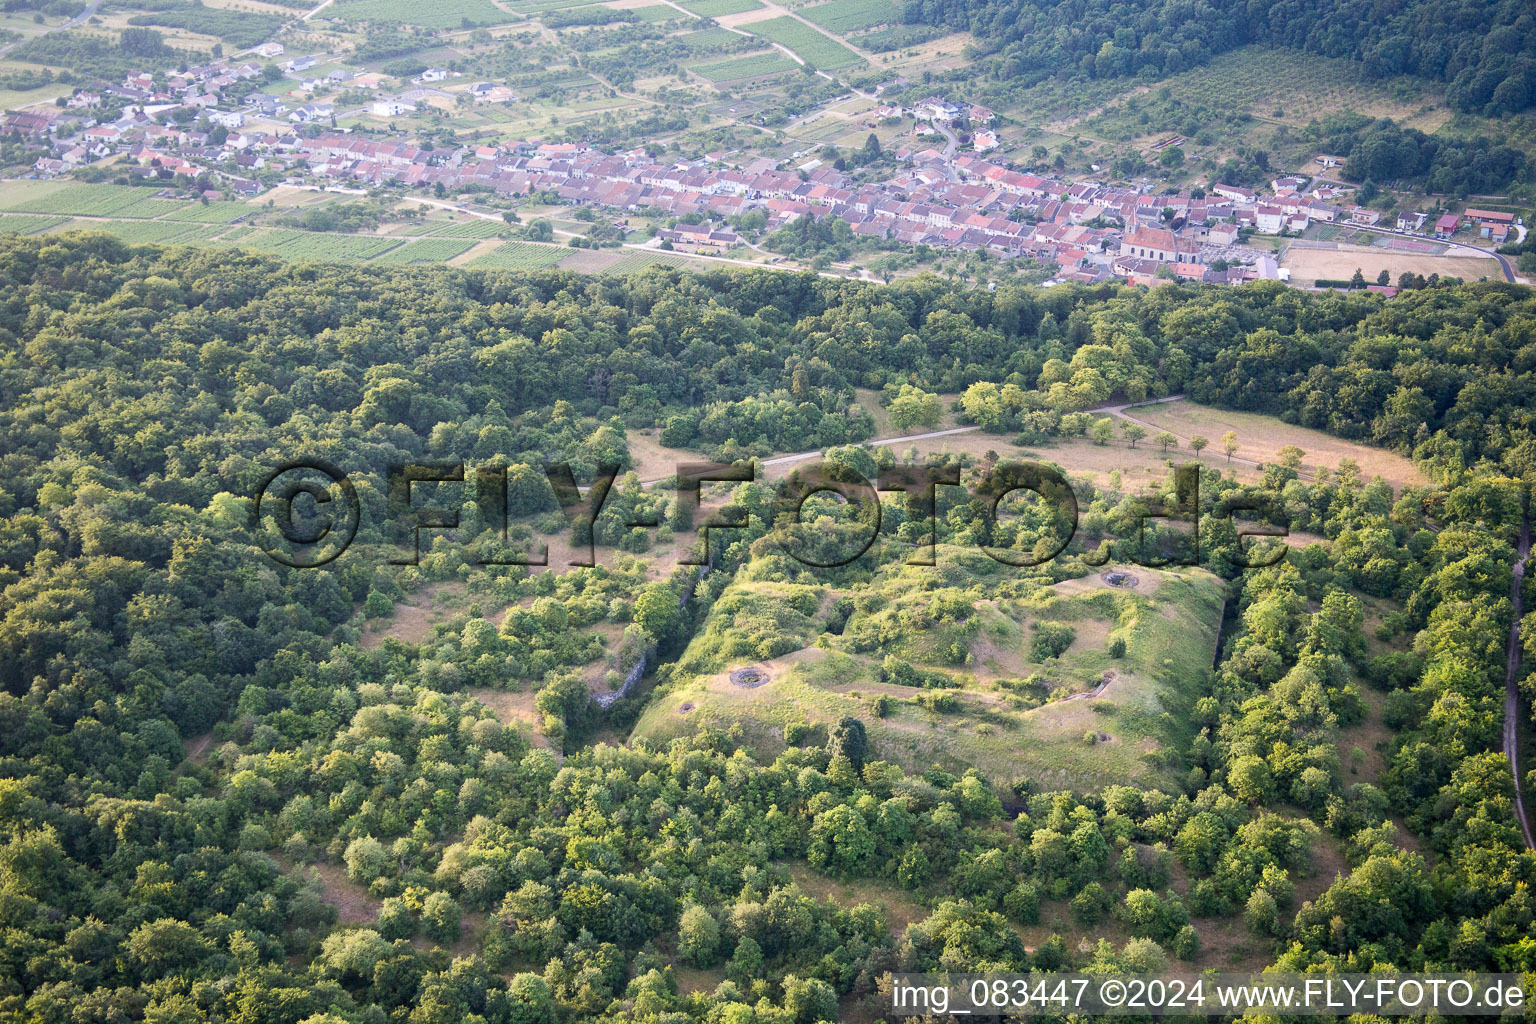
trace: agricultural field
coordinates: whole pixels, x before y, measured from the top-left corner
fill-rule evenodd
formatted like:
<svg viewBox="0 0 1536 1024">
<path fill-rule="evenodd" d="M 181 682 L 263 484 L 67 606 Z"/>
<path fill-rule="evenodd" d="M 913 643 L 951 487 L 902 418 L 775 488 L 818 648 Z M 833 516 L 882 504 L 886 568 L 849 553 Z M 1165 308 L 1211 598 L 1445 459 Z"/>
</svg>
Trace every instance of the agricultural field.
<svg viewBox="0 0 1536 1024">
<path fill-rule="evenodd" d="M 559 246 L 528 242 L 510 241 L 504 243 L 492 252 L 474 259 L 468 265 L 476 269 L 511 270 L 528 270 L 545 268 L 553 265 L 569 255 L 570 250 Z"/>
<path fill-rule="evenodd" d="M 633 14 L 643 23 L 657 23 L 680 19 L 686 17 L 670 5 L 657 3 L 639 7 L 627 8 L 629 12 Z"/>
<path fill-rule="evenodd" d="M 845 34 L 871 28 L 875 26 L 899 24 L 902 19 L 902 8 L 893 0 L 832 0 L 799 9 L 797 14 L 837 34 Z"/>
<path fill-rule="evenodd" d="M 216 202 L 208 204 L 194 203 L 183 204 L 183 208 L 162 218 L 169 221 L 185 221 L 215 224 L 229 223 L 240 218 L 253 215 L 258 212 L 258 208 L 243 203 L 233 202 Z"/>
<path fill-rule="evenodd" d="M 789 15 L 744 25 L 745 30 L 787 47 L 817 70 L 832 71 L 863 63 L 863 59 L 856 53 Z"/>
<path fill-rule="evenodd" d="M 724 47 L 734 45 L 742 41 L 743 37 L 726 29 L 717 27 L 698 30 L 674 37 L 674 41 L 682 44 L 693 54 L 705 54 L 717 52 Z"/>
<path fill-rule="evenodd" d="M 1027 776 L 1043 789 L 1095 790 L 1112 784 L 1169 785 L 1158 751 L 1181 748 L 1193 735 L 1187 717 L 1214 658 L 1223 602 L 1222 582 L 1200 569 L 1171 572 L 1132 567 L 1133 589 L 1112 587 L 1098 569 L 1051 586 L 1023 587 L 1021 596 L 991 599 L 1007 569 L 977 553 L 941 545 L 936 568 L 887 564 L 860 593 L 870 594 L 835 635 L 824 632 L 837 593 L 827 587 L 738 581 L 729 586 L 673 673 L 674 682 L 654 695 L 634 734 L 661 742 L 699 728 L 740 726 L 747 743 L 768 759 L 785 749 L 787 731 L 810 729 L 813 738 L 848 714 L 865 721 L 872 755 L 915 771 L 936 764 L 951 771 L 975 765 L 1001 787 Z M 1071 637 L 1061 653 L 1045 657 L 1036 644 L 1038 635 Z M 961 601 L 936 622 L 929 607 L 941 599 Z M 1125 643 L 1123 656 L 1108 653 L 1111 636 Z"/>
<path fill-rule="evenodd" d="M 611 275 L 621 275 L 635 273 L 654 266 L 661 266 L 687 269 L 696 268 L 701 264 L 699 260 L 673 253 L 628 249 L 621 259 L 602 272 Z"/>
<path fill-rule="evenodd" d="M 732 58 L 727 60 L 693 67 L 689 69 L 713 83 L 737 81 L 782 73 L 799 69 L 799 64 L 775 50 Z"/>
<path fill-rule="evenodd" d="M 453 3 L 422 3 L 415 0 L 339 0 L 321 14 L 338 20 L 377 23 L 381 25 L 404 24 L 439 30 L 458 29 L 463 27 L 500 25 L 517 19 L 490 0 L 457 0 Z"/>
<path fill-rule="evenodd" d="M 765 5 L 758 0 L 680 0 L 680 6 L 704 18 L 715 18 L 763 9 Z"/>
<path fill-rule="evenodd" d="M 8 182 L 0 190 L 0 208 L 16 211 L 66 215 L 107 217 L 117 216 L 150 218 L 182 210 L 187 204 L 178 201 L 154 199 L 151 190 L 127 186 L 75 183 L 56 183 Z M 33 188 L 37 184 L 45 188 Z"/>
<path fill-rule="evenodd" d="M 370 260 L 401 244 L 401 239 L 311 232 L 288 229 L 272 229 L 260 233 L 243 242 L 248 247 L 273 253 L 286 260 L 334 261 L 349 262 Z"/>
<path fill-rule="evenodd" d="M 1455 255 L 1422 254 L 1378 247 L 1343 246 L 1337 249 L 1304 248 L 1293 245 L 1286 249 L 1280 261 L 1281 266 L 1290 270 L 1293 285 L 1312 285 L 1316 280 L 1349 281 L 1358 268 L 1369 284 L 1375 284 L 1381 271 L 1386 270 L 1393 285 L 1401 273 L 1410 272 L 1425 276 L 1436 273 L 1441 277 L 1455 277 L 1467 281 L 1489 280 L 1500 281 L 1504 279 L 1500 264 L 1492 257 L 1469 256 L 1464 248 L 1455 250 Z"/>
<path fill-rule="evenodd" d="M 113 235 L 130 244 L 166 243 L 187 234 L 190 241 L 200 234 L 194 224 L 137 220 L 76 220 L 69 221 L 56 230 L 102 231 Z"/>
<path fill-rule="evenodd" d="M 475 243 L 473 239 L 429 238 L 406 242 L 375 258 L 372 262 L 387 264 L 438 264 L 445 263 L 469 250 Z"/>
<path fill-rule="evenodd" d="M 9 233 L 30 234 L 37 233 L 67 222 L 68 218 L 60 217 L 37 216 L 14 214 L 0 214 L 0 233 Z"/>
<path fill-rule="evenodd" d="M 438 238 L 450 238 L 483 239 L 495 237 L 509 228 L 507 224 L 481 219 L 452 222 L 428 222 L 430 228 L 422 233 Z"/>
</svg>

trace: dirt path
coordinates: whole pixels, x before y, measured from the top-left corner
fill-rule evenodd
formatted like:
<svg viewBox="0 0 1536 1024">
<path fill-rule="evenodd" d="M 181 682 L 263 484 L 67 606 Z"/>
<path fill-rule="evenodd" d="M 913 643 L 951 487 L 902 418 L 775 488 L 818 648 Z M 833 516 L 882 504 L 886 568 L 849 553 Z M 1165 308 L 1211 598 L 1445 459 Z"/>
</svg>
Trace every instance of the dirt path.
<svg viewBox="0 0 1536 1024">
<path fill-rule="evenodd" d="M 1522 520 L 1521 531 L 1511 588 L 1512 620 L 1507 641 L 1507 668 L 1503 734 L 1503 746 L 1509 760 L 1515 786 L 1515 812 L 1527 849 L 1536 849 L 1530 825 L 1523 802 L 1521 776 L 1518 758 L 1520 698 L 1518 680 L 1521 657 L 1520 629 L 1522 612 L 1522 585 L 1531 544 L 1529 516 Z"/>
</svg>

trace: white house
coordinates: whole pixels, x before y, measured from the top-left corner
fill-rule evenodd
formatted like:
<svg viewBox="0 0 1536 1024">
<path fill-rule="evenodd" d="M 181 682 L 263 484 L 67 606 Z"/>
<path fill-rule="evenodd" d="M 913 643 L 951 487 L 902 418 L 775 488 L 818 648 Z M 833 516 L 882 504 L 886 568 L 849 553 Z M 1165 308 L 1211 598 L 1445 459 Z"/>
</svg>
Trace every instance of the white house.
<svg viewBox="0 0 1536 1024">
<path fill-rule="evenodd" d="M 208 110 L 207 116 L 210 123 L 232 129 L 243 127 L 245 119 L 243 114 L 238 112 L 228 112 L 213 110 Z"/>
<path fill-rule="evenodd" d="M 420 75 L 418 80 L 425 83 L 444 81 L 448 76 L 448 71 L 441 68 L 428 68 Z"/>
<path fill-rule="evenodd" d="M 382 117 L 395 117 L 416 110 L 415 106 L 397 99 L 385 99 L 373 102 L 370 107 L 371 114 Z"/>
<path fill-rule="evenodd" d="M 275 58 L 284 54 L 284 48 L 282 44 L 275 42 L 268 42 L 254 48 L 252 52 L 263 57 L 270 58 Z"/>
</svg>

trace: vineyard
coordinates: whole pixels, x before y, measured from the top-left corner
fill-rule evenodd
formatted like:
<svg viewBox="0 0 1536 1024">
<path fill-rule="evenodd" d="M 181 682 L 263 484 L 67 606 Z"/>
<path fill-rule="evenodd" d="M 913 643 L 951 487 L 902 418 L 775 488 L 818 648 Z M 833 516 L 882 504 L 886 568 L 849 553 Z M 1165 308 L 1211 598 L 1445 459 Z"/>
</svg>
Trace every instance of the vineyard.
<svg viewBox="0 0 1536 1024">
<path fill-rule="evenodd" d="M 257 208 L 242 203 L 228 202 L 217 202 L 204 205 L 199 203 L 182 204 L 182 208 L 166 217 L 169 221 L 185 221 L 212 224 L 224 224 L 255 213 Z"/>
<path fill-rule="evenodd" d="M 620 260 L 602 272 L 608 275 L 623 275 L 635 273 L 653 266 L 662 266 L 686 269 L 701 266 L 698 261 L 674 254 L 645 251 L 630 251 Z"/>
<path fill-rule="evenodd" d="M 436 264 L 445 263 L 472 248 L 475 242 L 469 239 L 431 238 L 407 242 L 380 255 L 374 262 L 386 264 Z"/>
<path fill-rule="evenodd" d="M 439 30 L 505 24 L 516 19 L 489 0 L 456 0 L 452 3 L 424 3 L 419 0 L 345 0 L 332 6 L 325 13 L 340 20 L 372 22 L 381 25 L 406 24 Z"/>
<path fill-rule="evenodd" d="M 360 262 L 372 259 L 401 244 L 401 239 L 319 233 L 285 229 L 274 229 L 257 234 L 244 243 L 250 247 L 274 253 L 284 259 L 296 260 Z"/>
<path fill-rule="evenodd" d="M 35 216 L 12 214 L 0 214 L 0 233 L 8 233 L 31 234 L 41 232 L 66 222 L 68 218 L 60 217 Z"/>
<path fill-rule="evenodd" d="M 428 232 L 433 238 L 444 238 L 485 239 L 495 237 L 509 228 L 506 224 L 482 219 L 460 222 L 451 222 L 441 229 Z"/>
<path fill-rule="evenodd" d="M 133 221 L 103 220 L 91 221 L 73 221 L 68 227 L 72 230 L 81 230 L 106 232 L 130 244 L 165 243 L 194 231 L 194 226 L 185 223 L 161 222 L 137 220 Z"/>
<path fill-rule="evenodd" d="M 768 51 L 691 68 L 697 74 L 715 84 L 778 74 L 796 69 L 800 66 L 778 51 Z"/>
<path fill-rule="evenodd" d="M 751 23 L 742 27 L 747 31 L 783 45 L 793 51 L 814 68 L 821 70 L 835 70 L 864 62 L 857 54 L 793 17 L 787 16 Z"/>
<path fill-rule="evenodd" d="M 715 18 L 762 9 L 764 5 L 758 0 L 681 0 L 680 5 L 691 12 L 705 18 Z"/>
<path fill-rule="evenodd" d="M 629 9 L 642 23 L 655 23 L 673 20 L 684 16 L 674 8 L 666 4 L 655 4 L 648 6 Z"/>
<path fill-rule="evenodd" d="M 182 210 L 186 204 L 178 201 L 157 199 L 147 196 L 146 190 L 128 186 L 89 184 L 67 184 L 28 199 L 26 190 L 13 190 L 8 187 L 0 202 L 7 209 L 22 212 L 81 216 L 150 218 Z M 12 194 L 22 197 L 20 201 L 12 201 Z"/>
<path fill-rule="evenodd" d="M 569 255 L 569 250 L 557 246 L 515 241 L 505 243 L 492 252 L 472 260 L 469 265 L 477 269 L 496 269 L 519 270 L 538 269 L 551 266 Z"/>
<path fill-rule="evenodd" d="M 881 25 L 901 23 L 903 9 L 893 0 L 831 0 L 829 2 L 803 8 L 799 12 L 803 17 L 837 34 L 844 34 L 858 31 Z"/>
</svg>

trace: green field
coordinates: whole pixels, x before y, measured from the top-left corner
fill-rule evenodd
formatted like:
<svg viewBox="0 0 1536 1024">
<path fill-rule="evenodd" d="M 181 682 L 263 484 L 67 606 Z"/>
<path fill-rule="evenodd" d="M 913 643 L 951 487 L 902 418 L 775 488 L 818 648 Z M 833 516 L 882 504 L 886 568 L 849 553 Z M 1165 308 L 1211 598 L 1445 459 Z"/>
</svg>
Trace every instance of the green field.
<svg viewBox="0 0 1536 1024">
<path fill-rule="evenodd" d="M 102 231 L 113 235 L 130 244 L 167 243 L 186 235 L 188 242 L 201 240 L 207 230 L 187 223 L 146 221 L 142 220 L 74 220 L 63 225 L 62 230 Z"/>
<path fill-rule="evenodd" d="M 685 16 L 668 4 L 654 4 L 649 6 L 629 9 L 642 23 L 655 23 L 676 20 Z"/>
<path fill-rule="evenodd" d="M 482 219 L 469 220 L 471 221 L 450 222 L 437 229 L 423 232 L 437 238 L 455 238 L 482 239 L 495 237 L 509 228 L 506 224 Z"/>
<path fill-rule="evenodd" d="M 376 258 L 373 262 L 388 264 L 443 264 L 471 248 L 475 243 L 473 239 L 430 238 L 416 241 L 410 241 L 388 251 Z"/>
<path fill-rule="evenodd" d="M 678 663 L 673 683 L 655 696 L 634 732 L 661 741 L 701 727 L 729 728 L 737 722 L 760 755 L 772 758 L 785 748 L 785 728 L 823 729 L 848 714 L 865 720 L 873 755 L 916 771 L 937 764 L 954 771 L 974 764 L 1003 786 L 1025 777 L 1041 789 L 1094 790 L 1114 783 L 1169 784 L 1158 750 L 1181 748 L 1193 735 L 1185 723 L 1214 657 L 1222 606 L 1222 582 L 1204 571 L 1167 572 L 1135 568 L 1140 584 L 1134 591 L 1108 588 L 1097 574 L 1040 588 L 1022 597 L 977 601 L 976 592 L 994 592 L 1000 584 L 976 578 L 1000 573 L 955 548 L 940 548 L 940 570 L 957 589 L 933 591 L 932 569 L 888 565 L 865 592 L 882 595 L 849 618 L 839 636 L 821 633 L 832 594 L 820 587 L 754 582 L 733 582 Z M 1060 657 L 1036 661 L 1031 642 L 1040 623 L 1069 626 L 1076 635 Z M 920 688 L 883 675 L 884 654 L 954 688 Z M 935 621 L 928 609 L 938 593 L 961 595 L 971 610 L 957 622 Z M 769 683 L 745 689 L 730 681 L 730 670 L 751 663 L 767 669 Z M 1125 640 L 1126 654 L 1115 659 L 1106 650 L 1110 636 Z M 935 696 L 954 705 L 937 711 L 924 703 Z M 871 710 L 880 695 L 887 701 L 883 716 Z M 1071 697 L 1094 692 L 1109 674 L 1100 696 Z M 859 637 L 881 637 L 872 648 Z"/>
<path fill-rule="evenodd" d="M 187 205 L 181 201 L 155 199 L 148 189 L 103 184 L 14 182 L 6 184 L 0 191 L 0 208 L 15 211 L 65 215 L 149 218 L 180 211 Z"/>
<path fill-rule="evenodd" d="M 557 246 L 526 242 L 511 241 L 505 243 L 492 252 L 470 261 L 469 266 L 478 269 L 498 269 L 517 270 L 538 269 L 551 266 L 570 254 L 570 250 Z"/>
<path fill-rule="evenodd" d="M 273 253 L 289 260 L 336 261 L 348 262 L 370 260 L 401 244 L 401 239 L 319 233 L 285 229 L 276 229 L 261 232 L 242 242 L 245 246 Z"/>
<path fill-rule="evenodd" d="M 715 27 L 687 33 L 673 38 L 677 42 L 685 46 L 692 53 L 699 54 L 716 52 L 726 46 L 735 44 L 743 41 L 743 37 L 726 29 Z"/>
<path fill-rule="evenodd" d="M 0 233 L 9 232 L 24 234 L 30 234 L 39 232 L 66 222 L 67 218 L 60 217 L 38 216 L 10 214 L 0 214 Z"/>
<path fill-rule="evenodd" d="M 828 38 L 790 15 L 744 25 L 744 30 L 783 45 L 793 51 L 814 68 L 821 70 L 834 70 L 863 63 L 863 59 L 846 47 Z"/>
<path fill-rule="evenodd" d="M 902 8 L 893 0 L 830 0 L 830 2 L 801 8 L 798 12 L 801 16 L 837 34 L 844 34 L 870 28 L 877 25 L 898 24 L 902 19 Z"/>
<path fill-rule="evenodd" d="M 799 65 L 777 51 L 767 51 L 694 67 L 690 70 L 715 83 L 734 81 L 781 73 L 797 69 Z"/>
<path fill-rule="evenodd" d="M 422 3 L 415 0 L 342 0 L 322 13 L 321 17 L 333 17 L 339 20 L 376 22 L 382 25 L 405 24 L 440 30 L 458 29 L 475 25 L 500 25 L 517 19 L 488 0 L 456 0 L 452 3 Z"/>
<path fill-rule="evenodd" d="M 680 5 L 692 12 L 706 18 L 721 17 L 761 9 L 764 5 L 758 0 L 681 0 Z"/>
<path fill-rule="evenodd" d="M 622 275 L 635 273 L 653 266 L 662 266 L 688 269 L 700 266 L 699 261 L 671 253 L 629 250 L 621 260 L 602 272 L 607 275 Z"/>
<path fill-rule="evenodd" d="M 229 202 L 217 202 L 204 205 L 198 203 L 182 204 L 183 208 L 166 216 L 165 220 L 216 224 L 229 223 L 239 218 L 252 215 L 257 212 L 257 208 L 243 203 Z"/>
</svg>

